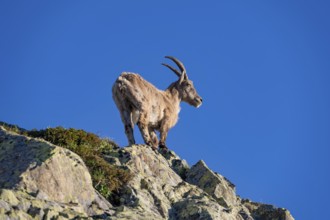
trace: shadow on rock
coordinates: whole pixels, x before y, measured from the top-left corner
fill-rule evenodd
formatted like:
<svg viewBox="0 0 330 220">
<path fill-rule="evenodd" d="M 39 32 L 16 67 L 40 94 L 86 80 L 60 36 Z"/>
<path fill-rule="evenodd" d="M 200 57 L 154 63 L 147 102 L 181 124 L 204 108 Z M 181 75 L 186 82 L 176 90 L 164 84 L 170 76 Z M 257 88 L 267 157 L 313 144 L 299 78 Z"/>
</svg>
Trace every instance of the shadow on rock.
<svg viewBox="0 0 330 220">
<path fill-rule="evenodd" d="M 0 127 L 0 188 L 13 189 L 21 180 L 21 174 L 28 170 L 32 170 L 43 163 L 45 161 L 51 156 L 52 151 L 54 148 L 47 143 L 34 140 L 24 136 L 19 135 L 6 132 L 3 128 Z"/>
</svg>

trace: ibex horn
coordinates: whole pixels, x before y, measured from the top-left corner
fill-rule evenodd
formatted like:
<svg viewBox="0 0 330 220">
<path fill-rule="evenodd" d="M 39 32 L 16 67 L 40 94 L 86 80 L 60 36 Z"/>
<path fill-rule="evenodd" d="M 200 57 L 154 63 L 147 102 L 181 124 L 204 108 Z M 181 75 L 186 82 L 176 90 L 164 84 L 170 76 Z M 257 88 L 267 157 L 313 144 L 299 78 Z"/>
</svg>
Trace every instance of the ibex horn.
<svg viewBox="0 0 330 220">
<path fill-rule="evenodd" d="M 169 68 L 170 69 L 179 77 L 181 76 L 181 73 L 176 69 L 167 64 L 162 63 L 162 65 L 163 65 Z"/>
<path fill-rule="evenodd" d="M 182 62 L 181 62 L 177 59 L 171 56 L 166 56 L 164 57 L 170 59 L 175 62 L 180 69 L 182 73 L 186 73 L 186 70 Z"/>
</svg>

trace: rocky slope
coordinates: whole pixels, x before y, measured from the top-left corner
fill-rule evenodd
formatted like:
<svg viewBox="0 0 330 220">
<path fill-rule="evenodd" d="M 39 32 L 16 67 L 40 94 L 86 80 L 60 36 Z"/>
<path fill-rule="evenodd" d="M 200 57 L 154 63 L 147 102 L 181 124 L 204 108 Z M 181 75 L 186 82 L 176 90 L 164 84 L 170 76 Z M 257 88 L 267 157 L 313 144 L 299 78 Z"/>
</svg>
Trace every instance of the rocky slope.
<svg viewBox="0 0 330 220">
<path fill-rule="evenodd" d="M 101 196 L 93 187 L 90 174 L 84 163 L 78 155 L 66 149 L 54 145 L 40 139 L 31 138 L 8 131 L 0 126 L 0 219 L 112 219 L 116 220 L 123 219 L 145 220 L 150 219 L 185 219 L 189 220 L 200 219 L 250 220 L 254 219 L 271 220 L 293 220 L 288 210 L 269 205 L 256 203 L 239 198 L 235 193 L 235 186 L 227 179 L 209 169 L 203 160 L 191 167 L 172 152 L 155 152 L 145 145 L 135 145 L 120 149 L 116 149 L 104 157 L 111 164 L 129 169 L 133 175 L 133 179 L 118 192 L 116 197 L 111 200 L 112 204 Z"/>
</svg>

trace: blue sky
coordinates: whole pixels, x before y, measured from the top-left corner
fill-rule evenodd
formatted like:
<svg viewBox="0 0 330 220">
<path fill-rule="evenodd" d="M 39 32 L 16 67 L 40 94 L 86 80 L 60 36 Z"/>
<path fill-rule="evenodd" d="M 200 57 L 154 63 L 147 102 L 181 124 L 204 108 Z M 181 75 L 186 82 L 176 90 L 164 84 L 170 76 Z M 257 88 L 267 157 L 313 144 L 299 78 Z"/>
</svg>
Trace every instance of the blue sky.
<svg viewBox="0 0 330 220">
<path fill-rule="evenodd" d="M 214 170 L 229 178 L 237 187 L 237 193 L 244 198 L 288 208 L 296 219 L 326 219 L 330 189 L 330 149 L 330 61 L 330 21 L 328 1 L 315 0 L 286 1 L 282 0 L 228 1 L 108 1 L 4 1 L 0 1 L 0 91 L 1 97 L 0 120 L 29 129 L 59 126 L 81 128 L 115 140 L 124 147 L 127 143 L 120 117 L 111 96 L 111 85 L 123 70 L 138 73 L 161 89 L 165 89 L 176 77 L 170 70 L 160 65 L 166 55 L 175 56 L 184 62 L 190 78 L 204 101 L 201 108 L 196 109 L 183 103 L 178 125 L 169 132 L 167 145 L 191 165 L 202 159 Z M 143 142 L 137 129 L 134 134 L 138 142 Z"/>
</svg>

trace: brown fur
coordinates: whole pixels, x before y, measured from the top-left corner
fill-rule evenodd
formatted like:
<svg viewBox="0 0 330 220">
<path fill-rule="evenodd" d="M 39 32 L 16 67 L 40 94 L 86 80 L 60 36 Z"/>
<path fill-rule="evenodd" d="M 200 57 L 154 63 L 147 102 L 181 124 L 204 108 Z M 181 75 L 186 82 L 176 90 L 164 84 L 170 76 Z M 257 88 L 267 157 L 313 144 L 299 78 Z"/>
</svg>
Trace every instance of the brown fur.
<svg viewBox="0 0 330 220">
<path fill-rule="evenodd" d="M 200 106 L 202 102 L 201 98 L 197 93 L 193 85 L 192 81 L 190 81 L 185 73 L 182 74 L 178 81 L 173 83 L 164 91 L 158 89 L 139 75 L 133 73 L 123 72 L 118 78 L 114 84 L 112 90 L 113 94 L 113 98 L 121 115 L 121 118 L 125 126 L 125 131 L 129 144 L 135 144 L 133 132 L 134 125 L 137 124 L 139 128 L 145 143 L 156 148 L 158 146 L 167 148 L 165 143 L 168 131 L 177 123 L 178 118 L 178 114 L 180 110 L 180 102 L 184 101 L 196 107 Z M 160 131 L 160 141 L 158 142 L 156 131 Z"/>
</svg>

